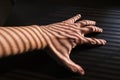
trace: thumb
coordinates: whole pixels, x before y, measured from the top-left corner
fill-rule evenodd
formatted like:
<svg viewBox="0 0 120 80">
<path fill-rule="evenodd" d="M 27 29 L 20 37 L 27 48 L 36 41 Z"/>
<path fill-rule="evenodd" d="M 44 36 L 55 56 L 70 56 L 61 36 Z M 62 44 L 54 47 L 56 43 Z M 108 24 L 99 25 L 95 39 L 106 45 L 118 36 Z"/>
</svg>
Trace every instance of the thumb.
<svg viewBox="0 0 120 80">
<path fill-rule="evenodd" d="M 69 68 L 72 72 L 77 73 L 81 75 L 84 75 L 85 73 L 84 69 L 79 65 L 75 63 L 70 59 L 66 65 L 67 68 L 68 66 L 68 70 Z"/>
<path fill-rule="evenodd" d="M 67 56 L 60 54 L 59 53 L 55 54 L 56 53 L 51 50 L 49 48 L 48 50 L 46 50 L 49 55 L 54 59 L 62 66 L 66 68 L 72 72 L 77 73 L 81 75 L 84 75 L 85 73 L 82 67 L 75 63 L 70 59 L 69 55 Z M 49 50 L 49 53 L 48 51 Z M 51 54 L 51 52 L 52 52 L 52 53 Z M 54 53 L 54 54 L 53 55 L 53 53 Z"/>
</svg>

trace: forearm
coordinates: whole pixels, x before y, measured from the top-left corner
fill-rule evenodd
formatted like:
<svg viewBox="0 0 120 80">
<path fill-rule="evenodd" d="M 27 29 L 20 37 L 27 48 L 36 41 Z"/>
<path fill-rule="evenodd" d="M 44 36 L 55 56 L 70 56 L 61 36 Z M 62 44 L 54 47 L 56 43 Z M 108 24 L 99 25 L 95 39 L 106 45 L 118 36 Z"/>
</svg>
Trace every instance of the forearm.
<svg viewBox="0 0 120 80">
<path fill-rule="evenodd" d="M 32 50 L 38 49 L 42 49 L 46 47 L 46 43 L 44 38 L 43 33 L 41 30 L 42 27 L 35 25 L 33 25 L 31 26 L 15 27 L 0 27 L 0 57 L 3 56 L 13 55 L 18 54 Z"/>
</svg>

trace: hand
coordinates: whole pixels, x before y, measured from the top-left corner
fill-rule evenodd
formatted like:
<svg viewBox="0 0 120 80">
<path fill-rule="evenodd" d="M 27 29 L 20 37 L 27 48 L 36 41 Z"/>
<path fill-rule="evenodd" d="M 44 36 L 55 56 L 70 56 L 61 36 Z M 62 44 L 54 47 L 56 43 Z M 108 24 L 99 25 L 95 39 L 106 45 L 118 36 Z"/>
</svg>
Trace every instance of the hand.
<svg viewBox="0 0 120 80">
<path fill-rule="evenodd" d="M 78 73 L 84 75 L 85 73 L 82 67 L 79 65 L 75 63 L 71 60 L 69 55 L 70 55 L 72 48 L 73 48 L 77 45 L 86 44 L 84 43 L 95 45 L 105 45 L 106 41 L 102 39 L 91 38 L 83 36 L 89 33 L 96 32 L 101 32 L 99 33 L 103 32 L 103 29 L 100 28 L 95 26 L 96 22 L 94 21 L 88 20 L 84 20 L 78 21 L 79 18 L 80 20 L 81 15 L 79 14 L 67 20 L 60 22 L 48 25 L 47 25 L 44 27 L 40 29 L 44 32 L 44 37 L 46 40 L 47 45 L 50 49 L 52 52 L 52 54 L 50 54 L 54 59 L 62 65 L 65 66 L 65 67 L 73 72 Z"/>
</svg>

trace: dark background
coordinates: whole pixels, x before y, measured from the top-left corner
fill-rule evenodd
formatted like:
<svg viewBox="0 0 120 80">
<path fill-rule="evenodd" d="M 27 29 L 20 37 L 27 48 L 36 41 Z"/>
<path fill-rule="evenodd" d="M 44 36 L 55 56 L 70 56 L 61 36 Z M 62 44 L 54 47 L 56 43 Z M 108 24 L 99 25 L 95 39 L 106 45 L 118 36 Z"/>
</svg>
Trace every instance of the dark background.
<svg viewBox="0 0 120 80">
<path fill-rule="evenodd" d="M 79 13 L 82 15 L 82 19 L 88 19 L 97 21 L 97 26 L 99 26 L 105 30 L 102 34 L 92 35 L 88 35 L 98 38 L 102 38 L 107 40 L 107 44 L 104 46 L 96 46 L 84 45 L 78 46 L 72 51 L 70 56 L 72 60 L 79 64 L 80 65 L 85 69 L 86 73 L 84 76 L 81 76 L 73 73 L 62 67 L 55 62 L 52 58 L 47 55 L 46 50 L 38 50 L 25 53 L 14 56 L 5 57 L 0 59 L 0 80 L 14 80 L 18 79 L 25 80 L 120 80 L 120 49 L 120 9 L 119 5 L 120 3 L 116 0 L 117 1 L 107 0 L 102 1 L 100 0 L 0 0 L 1 7 L 0 8 L 2 11 L 0 12 L 1 18 L 1 25 L 6 26 L 12 26 L 31 25 L 36 24 L 40 25 L 53 23 L 67 19 Z"/>
</svg>

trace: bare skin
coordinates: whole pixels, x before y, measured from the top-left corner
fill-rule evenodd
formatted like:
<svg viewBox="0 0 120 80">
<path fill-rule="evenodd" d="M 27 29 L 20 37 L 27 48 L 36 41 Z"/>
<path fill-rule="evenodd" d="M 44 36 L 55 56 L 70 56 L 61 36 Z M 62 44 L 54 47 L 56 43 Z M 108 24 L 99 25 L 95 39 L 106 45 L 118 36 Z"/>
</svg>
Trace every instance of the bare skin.
<svg viewBox="0 0 120 80">
<path fill-rule="evenodd" d="M 71 51 L 74 47 L 78 45 L 84 44 L 88 43 L 86 44 L 99 45 L 105 45 L 106 41 L 102 39 L 90 38 L 83 36 L 86 34 L 94 32 L 101 32 L 99 33 L 103 32 L 103 29 L 100 28 L 95 26 L 96 22 L 95 21 L 87 20 L 76 21 L 80 19 L 81 15 L 80 16 L 79 14 L 69 19 L 58 23 L 52 24 L 45 26 L 48 28 L 45 28 L 52 31 L 54 27 L 59 27 L 59 30 L 56 30 L 57 34 L 59 31 L 59 36 L 53 36 L 51 37 L 52 39 L 55 44 L 49 43 L 48 41 L 48 45 L 51 50 L 52 50 L 53 54 L 52 53 L 53 58 L 54 58 L 63 65 L 69 69 L 73 72 L 78 73 L 84 75 L 85 73 L 85 72 L 81 66 L 75 63 L 70 59 L 70 55 Z M 66 48 L 61 45 L 62 46 L 57 46 L 60 45 L 59 42 L 66 45 L 63 45 L 67 47 L 67 49 L 63 49 Z M 65 36 L 60 36 L 60 35 L 64 35 Z M 55 48 L 52 46 L 56 46 Z M 56 37 L 57 39 L 54 38 Z M 64 31 L 61 31 L 62 30 Z M 58 50 L 60 51 L 57 51 Z"/>
<path fill-rule="evenodd" d="M 85 72 L 81 66 L 75 63 L 70 59 L 70 55 L 71 51 L 75 46 L 83 44 L 101 45 L 105 45 L 106 41 L 102 39 L 98 39 L 94 38 L 85 37 L 85 35 L 90 33 L 97 32 L 103 32 L 103 29 L 100 28 L 94 25 L 97 23 L 95 21 L 87 20 L 79 20 L 81 16 L 80 14 L 77 15 L 67 20 L 60 22 L 52 24 L 40 26 L 36 25 L 24 27 L 0 27 L 0 55 L 1 57 L 4 53 L 6 57 L 7 56 L 13 54 L 15 55 L 21 53 L 31 50 L 48 48 L 53 52 L 48 54 L 50 55 L 59 63 L 70 70 L 70 71 L 83 75 L 85 74 Z M 15 41 L 16 43 L 16 44 L 14 43 Z M 9 47 L 12 46 L 12 48 Z"/>
</svg>

